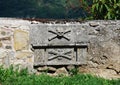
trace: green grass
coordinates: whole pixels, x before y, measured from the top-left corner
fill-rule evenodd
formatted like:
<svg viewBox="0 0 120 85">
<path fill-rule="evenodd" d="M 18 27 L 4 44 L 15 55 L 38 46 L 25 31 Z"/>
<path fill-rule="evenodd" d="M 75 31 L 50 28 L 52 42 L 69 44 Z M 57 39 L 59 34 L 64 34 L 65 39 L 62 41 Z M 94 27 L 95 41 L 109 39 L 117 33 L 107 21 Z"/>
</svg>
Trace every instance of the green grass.
<svg viewBox="0 0 120 85">
<path fill-rule="evenodd" d="M 45 74 L 40 75 L 28 74 L 27 69 L 21 70 L 20 72 L 17 70 L 13 70 L 13 69 L 12 65 L 9 69 L 5 69 L 2 67 L 0 67 L 0 81 L 1 85 L 120 85 L 120 79 L 116 80 L 108 80 L 101 78 L 96 77 L 91 75 L 85 74 L 87 75 L 83 74 L 78 74 L 71 76 L 67 77 L 65 76 L 61 76 L 51 77 Z"/>
</svg>

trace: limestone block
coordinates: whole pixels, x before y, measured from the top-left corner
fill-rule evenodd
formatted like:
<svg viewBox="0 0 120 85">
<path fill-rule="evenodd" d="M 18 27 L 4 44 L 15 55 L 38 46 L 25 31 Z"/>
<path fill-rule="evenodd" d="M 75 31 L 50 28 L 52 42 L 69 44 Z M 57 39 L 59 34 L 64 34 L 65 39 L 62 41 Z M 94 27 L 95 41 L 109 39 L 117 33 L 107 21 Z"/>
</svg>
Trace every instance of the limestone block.
<svg viewBox="0 0 120 85">
<path fill-rule="evenodd" d="M 11 63 L 15 66 L 16 66 L 20 67 L 18 68 L 21 69 L 21 64 L 24 69 L 23 64 L 25 67 L 26 63 L 27 62 L 23 62 L 25 61 L 23 60 L 14 59 L 13 63 Z"/>
<path fill-rule="evenodd" d="M 29 37 L 28 32 L 21 30 L 15 30 L 14 33 L 14 49 L 17 50 L 27 50 L 28 48 L 28 43 Z"/>
<path fill-rule="evenodd" d="M 18 59 L 23 59 L 30 58 L 32 56 L 32 52 L 26 51 L 18 51 L 17 53 L 16 51 L 15 57 Z M 31 59 L 30 61 L 32 61 Z"/>
<path fill-rule="evenodd" d="M 57 75 L 61 75 L 62 74 L 68 76 L 68 73 L 65 67 L 63 67 L 58 69 L 57 69 L 55 73 Z"/>
<path fill-rule="evenodd" d="M 1 48 L 0 51 L 0 59 L 1 59 L 7 56 L 7 54 L 6 50 Z"/>
<path fill-rule="evenodd" d="M 8 29 L 8 27 L 7 27 L 3 26 L 5 27 L 0 27 L 1 28 L 0 31 L 0 38 L 3 37 L 7 37 L 12 35 L 12 28 Z"/>
<path fill-rule="evenodd" d="M 107 66 L 107 70 L 108 69 L 114 70 L 117 74 L 120 74 L 120 62 L 111 62 L 111 64 Z"/>
<path fill-rule="evenodd" d="M 76 68 L 75 67 L 74 65 L 73 65 L 68 65 L 67 68 L 69 71 Z"/>
<path fill-rule="evenodd" d="M 46 60 L 48 61 L 46 61 L 48 65 L 61 65 L 59 64 L 63 65 L 75 63 L 76 61 L 75 53 L 73 48 L 52 48 L 54 49 L 49 49 L 45 50 L 48 52 L 46 52 L 47 56 Z"/>
<path fill-rule="evenodd" d="M 10 61 L 8 53 L 8 51 L 6 51 L 6 50 L 1 48 L 0 51 L 0 57 L 1 61 L 0 62 L 1 62 L 3 66 L 8 67 L 10 65 Z"/>
<path fill-rule="evenodd" d="M 43 72 L 41 71 L 46 71 L 46 70 L 55 72 L 57 69 L 53 67 L 49 67 L 46 66 L 42 67 L 37 68 L 37 70 Z"/>
<path fill-rule="evenodd" d="M 86 58 L 87 54 L 87 48 L 80 48 L 82 49 L 78 48 L 77 52 L 78 50 L 77 54 L 78 56 L 77 61 L 81 63 L 82 64 L 86 64 L 87 60 L 87 56 Z"/>
<path fill-rule="evenodd" d="M 45 53 L 44 49 L 37 49 L 35 50 L 34 51 L 34 57 L 35 55 L 34 61 L 34 65 L 38 65 L 40 63 L 44 63 L 45 61 L 44 57 L 45 59 Z"/>
<path fill-rule="evenodd" d="M 3 58 L 2 63 L 3 61 L 3 66 L 5 67 L 9 67 L 10 65 L 10 60 L 8 54 L 7 56 Z"/>
<path fill-rule="evenodd" d="M 0 47 L 2 47 L 2 42 L 0 40 Z"/>
</svg>

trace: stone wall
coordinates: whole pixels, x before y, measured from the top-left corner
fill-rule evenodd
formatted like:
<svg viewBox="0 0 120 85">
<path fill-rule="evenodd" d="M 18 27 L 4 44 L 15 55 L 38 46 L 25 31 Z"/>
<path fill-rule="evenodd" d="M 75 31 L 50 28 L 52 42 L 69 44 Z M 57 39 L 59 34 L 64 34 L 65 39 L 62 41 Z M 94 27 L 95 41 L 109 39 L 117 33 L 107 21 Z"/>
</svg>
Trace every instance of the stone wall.
<svg viewBox="0 0 120 85">
<path fill-rule="evenodd" d="M 95 20 L 94 21 L 78 22 L 67 22 L 63 24 L 66 24 L 67 26 L 71 26 L 71 24 L 77 26 L 79 30 L 82 30 L 79 32 L 85 32 L 88 36 L 87 38 L 89 41 L 87 52 L 87 63 L 84 65 L 80 65 L 79 70 L 80 68 L 80 72 L 87 73 L 91 73 L 96 74 L 100 76 L 102 76 L 106 78 L 112 77 L 113 78 L 120 78 L 120 22 L 119 20 L 115 21 L 111 21 Z M 31 47 L 29 39 L 29 31 L 33 24 L 36 25 L 34 24 L 45 25 L 43 24 L 50 25 L 54 25 L 53 22 L 45 23 L 35 21 L 31 21 L 19 19 L 1 18 L 0 19 L 0 64 L 6 67 L 8 67 L 12 64 L 14 65 L 18 65 L 23 68 L 24 68 L 28 67 L 31 72 L 33 70 L 34 62 L 34 57 L 33 52 L 31 49 Z M 56 24 L 60 24 L 62 23 L 58 23 Z"/>
<path fill-rule="evenodd" d="M 33 61 L 32 50 L 31 52 L 29 45 L 30 47 L 29 42 L 29 27 L 30 23 L 31 22 L 22 20 L 14 19 L 1 18 L 0 21 L 0 64 L 5 65 L 3 66 L 8 67 L 12 64 L 15 65 L 19 65 L 21 67 L 25 68 L 27 67 L 32 68 L 33 66 Z"/>
</svg>

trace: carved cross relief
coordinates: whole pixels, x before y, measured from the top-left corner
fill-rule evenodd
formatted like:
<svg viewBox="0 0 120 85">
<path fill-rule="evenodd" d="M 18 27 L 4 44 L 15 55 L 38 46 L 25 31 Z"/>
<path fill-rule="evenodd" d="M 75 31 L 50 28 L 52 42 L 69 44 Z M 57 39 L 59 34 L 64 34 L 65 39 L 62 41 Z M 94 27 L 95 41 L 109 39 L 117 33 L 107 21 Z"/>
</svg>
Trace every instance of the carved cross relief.
<svg viewBox="0 0 120 85">
<path fill-rule="evenodd" d="M 71 32 L 71 30 L 67 30 L 65 31 L 58 29 L 60 30 L 56 29 L 55 31 L 49 30 L 47 31 L 53 34 L 55 35 L 47 39 L 50 41 L 51 41 L 57 38 L 60 39 L 64 38 L 65 39 L 69 41 L 70 41 L 70 38 L 67 37 L 66 34 Z"/>
<path fill-rule="evenodd" d="M 62 58 L 64 58 L 70 60 L 71 60 L 71 56 L 70 55 L 72 52 L 72 50 L 68 50 L 59 49 L 55 50 L 53 52 L 53 50 L 48 52 L 48 54 L 51 54 L 53 56 L 49 56 L 48 61 L 49 59 L 49 61 L 57 58 L 58 60 L 62 60 Z"/>
</svg>

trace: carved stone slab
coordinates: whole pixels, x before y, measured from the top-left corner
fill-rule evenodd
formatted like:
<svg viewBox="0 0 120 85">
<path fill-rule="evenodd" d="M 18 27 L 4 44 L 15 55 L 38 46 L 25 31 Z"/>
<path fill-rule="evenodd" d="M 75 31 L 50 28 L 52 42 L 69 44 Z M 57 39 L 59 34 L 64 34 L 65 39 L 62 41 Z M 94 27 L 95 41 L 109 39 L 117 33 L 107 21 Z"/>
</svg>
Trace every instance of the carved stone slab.
<svg viewBox="0 0 120 85">
<path fill-rule="evenodd" d="M 87 46 L 88 40 L 87 35 L 83 28 L 81 26 L 77 25 L 70 25 L 70 26 L 63 24 L 51 24 L 53 25 L 45 24 L 37 24 L 39 25 L 35 25 L 31 26 L 30 33 L 30 43 L 32 46 L 34 50 L 34 65 L 69 65 L 73 64 L 75 65 L 86 64 Z"/>
<path fill-rule="evenodd" d="M 76 56 L 74 54 L 74 48 L 56 48 L 52 49 L 47 49 L 47 64 L 50 65 L 55 65 L 53 64 L 58 65 L 64 65 L 68 64 L 75 63 L 76 59 Z"/>
<path fill-rule="evenodd" d="M 75 65 L 86 64 L 86 58 L 87 52 L 87 48 L 46 48 L 44 49 L 35 49 L 34 53 L 35 59 L 34 58 L 34 63 L 35 67 L 37 65 L 71 65 L 71 64 Z"/>
<path fill-rule="evenodd" d="M 46 25 L 33 25 L 32 27 L 31 25 L 30 34 L 30 43 L 34 46 L 50 46 L 54 45 L 52 46 L 56 45 L 59 46 L 64 45 L 62 46 L 67 45 L 75 45 L 74 41 L 75 37 L 75 33 L 74 35 L 75 32 L 73 32 L 73 28 L 71 26 L 61 25 L 54 25 L 50 26 Z"/>
<path fill-rule="evenodd" d="M 70 27 L 66 26 L 62 25 L 64 26 L 56 26 L 48 27 L 48 45 L 51 45 L 49 46 L 54 45 L 52 46 L 57 45 L 64 45 L 62 46 L 67 45 L 74 45 L 74 34 L 72 30 L 74 30 Z"/>
</svg>

